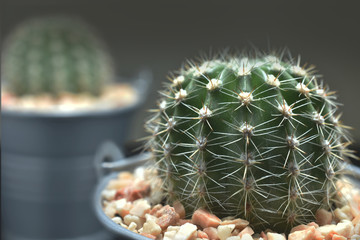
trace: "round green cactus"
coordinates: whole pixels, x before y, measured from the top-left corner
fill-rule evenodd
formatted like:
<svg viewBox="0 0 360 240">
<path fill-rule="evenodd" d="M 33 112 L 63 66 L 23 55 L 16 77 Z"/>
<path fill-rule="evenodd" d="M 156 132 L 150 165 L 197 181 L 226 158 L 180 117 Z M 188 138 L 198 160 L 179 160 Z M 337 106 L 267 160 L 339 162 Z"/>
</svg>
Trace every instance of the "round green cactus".
<svg viewBox="0 0 360 240">
<path fill-rule="evenodd" d="M 146 124 L 147 128 L 152 134 L 148 144 L 154 154 L 159 175 L 163 180 L 163 191 L 170 202 L 178 200 L 184 205 L 189 215 L 198 208 L 205 208 L 220 217 L 233 216 L 248 219 L 256 230 L 270 229 L 287 232 L 295 225 L 313 220 L 316 210 L 320 208 L 330 208 L 335 199 L 336 191 L 336 181 L 342 174 L 344 159 L 352 152 L 346 148 L 350 141 L 336 111 L 338 105 L 332 92 L 325 88 L 312 69 L 306 69 L 292 61 L 269 55 L 242 57 L 224 56 L 197 64 L 191 63 L 179 71 L 162 95 L 156 114 Z"/>
<path fill-rule="evenodd" d="M 2 78 L 6 83 L 7 89 L 17 95 L 49 93 L 55 96 L 62 92 L 70 92 L 74 93 L 85 92 L 95 95 L 100 94 L 104 85 L 108 82 L 113 80 L 113 70 L 109 55 L 104 49 L 103 45 L 92 32 L 87 25 L 78 20 L 72 18 L 58 17 L 49 17 L 30 20 L 18 26 L 6 40 L 2 57 Z"/>
</svg>

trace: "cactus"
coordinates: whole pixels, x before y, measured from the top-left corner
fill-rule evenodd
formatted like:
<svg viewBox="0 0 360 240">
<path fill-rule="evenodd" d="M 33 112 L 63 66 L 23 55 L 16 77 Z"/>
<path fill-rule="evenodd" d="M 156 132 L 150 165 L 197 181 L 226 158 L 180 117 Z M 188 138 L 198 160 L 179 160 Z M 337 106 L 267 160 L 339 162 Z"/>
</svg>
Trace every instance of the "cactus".
<svg viewBox="0 0 360 240">
<path fill-rule="evenodd" d="M 46 18 L 33 19 L 18 26 L 7 39 L 2 57 L 2 79 L 4 79 L 8 90 L 18 96 L 29 94 L 35 94 L 48 93 L 56 96 L 62 92 L 70 92 L 74 93 L 85 92 L 95 95 L 100 94 L 105 84 L 113 79 L 113 71 L 110 57 L 99 40 L 86 25 L 77 19 L 61 17 L 48 17 Z"/>
<path fill-rule="evenodd" d="M 247 219 L 258 232 L 267 228 L 280 232 L 288 232 L 292 226 L 314 220 L 315 211 L 321 208 L 330 208 L 336 200 L 336 181 L 343 175 L 344 160 L 353 153 L 346 148 L 350 142 L 345 125 L 342 125 L 336 112 L 338 107 L 334 93 L 324 87 L 313 67 L 303 68 L 298 62 L 274 55 L 256 54 L 256 56 L 238 57 L 225 55 L 209 60 L 204 60 L 198 64 L 191 62 L 171 77 L 166 90 L 161 93 L 162 97 L 154 114 L 146 123 L 146 128 L 151 134 L 147 143 L 153 154 L 157 170 L 164 183 L 162 187 L 168 202 L 179 201 L 185 206 L 189 217 L 197 208 L 206 208 L 219 217 L 233 216 Z"/>
</svg>

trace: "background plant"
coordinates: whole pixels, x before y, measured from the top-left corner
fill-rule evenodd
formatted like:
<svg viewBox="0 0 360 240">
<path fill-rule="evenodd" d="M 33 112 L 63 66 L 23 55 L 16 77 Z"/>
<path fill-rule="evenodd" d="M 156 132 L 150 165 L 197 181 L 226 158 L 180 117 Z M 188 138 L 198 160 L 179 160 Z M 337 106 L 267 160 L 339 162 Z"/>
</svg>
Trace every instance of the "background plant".
<svg viewBox="0 0 360 240">
<path fill-rule="evenodd" d="M 7 89 L 17 95 L 49 93 L 55 96 L 63 92 L 79 93 L 84 92 L 94 95 L 100 94 L 104 86 L 109 82 L 113 80 L 113 69 L 109 54 L 105 49 L 102 43 L 86 24 L 77 19 L 62 17 L 47 17 L 45 18 L 38 18 L 27 21 L 17 27 L 6 40 L 2 57 L 2 78 L 6 83 Z"/>
</svg>

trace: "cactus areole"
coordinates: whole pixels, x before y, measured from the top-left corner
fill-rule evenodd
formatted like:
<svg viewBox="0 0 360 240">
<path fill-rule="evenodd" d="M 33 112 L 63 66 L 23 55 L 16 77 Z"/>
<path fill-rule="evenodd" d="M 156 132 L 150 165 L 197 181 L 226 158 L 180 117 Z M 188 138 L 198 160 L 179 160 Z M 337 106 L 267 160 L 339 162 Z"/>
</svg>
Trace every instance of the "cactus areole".
<svg viewBox="0 0 360 240">
<path fill-rule="evenodd" d="M 111 59 L 102 43 L 86 24 L 77 19 L 56 16 L 54 17 L 38 18 L 27 21 L 19 25 L 8 37 L 4 45 L 4 50 L 2 56 L 2 79 L 5 81 L 7 89 L 18 96 L 33 94 L 39 94 L 46 93 L 55 96 L 62 92 L 81 93 L 88 93 L 94 95 L 99 95 L 103 89 L 103 86 L 113 80 L 114 76 Z"/>
<path fill-rule="evenodd" d="M 325 88 L 312 69 L 301 67 L 298 63 L 271 55 L 265 55 L 254 57 L 243 57 L 223 56 L 197 64 L 191 63 L 179 71 L 165 90 L 153 117 L 146 124 L 146 128 L 152 133 L 148 145 L 153 153 L 159 175 L 163 180 L 163 190 L 169 203 L 178 200 L 185 206 L 189 217 L 197 208 L 205 208 L 220 217 L 231 216 L 248 219 L 256 230 L 264 230 L 270 228 L 275 231 L 288 232 L 292 226 L 314 220 L 315 211 L 321 208 L 330 208 L 335 199 L 336 191 L 336 181 L 341 175 L 344 160 L 351 152 L 346 148 L 350 141 L 345 130 L 345 126 L 340 123 L 335 96 Z"/>
</svg>

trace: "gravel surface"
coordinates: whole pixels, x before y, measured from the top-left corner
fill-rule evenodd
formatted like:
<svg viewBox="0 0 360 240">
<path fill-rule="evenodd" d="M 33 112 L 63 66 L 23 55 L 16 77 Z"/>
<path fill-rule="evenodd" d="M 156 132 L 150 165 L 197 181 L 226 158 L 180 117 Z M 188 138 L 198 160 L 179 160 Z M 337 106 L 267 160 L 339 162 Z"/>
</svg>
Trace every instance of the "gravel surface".
<svg viewBox="0 0 360 240">
<path fill-rule="evenodd" d="M 19 97 L 12 94 L 4 89 L 2 89 L 1 98 L 1 104 L 4 109 L 23 111 L 33 111 L 48 112 L 54 111 L 73 112 L 104 109 L 110 109 L 130 105 L 137 101 L 138 96 L 132 86 L 128 84 L 117 84 L 115 85 L 107 86 L 100 96 L 95 96 L 85 93 L 76 94 L 65 92 L 55 98 L 48 94 L 31 95 L 27 95 Z"/>
<path fill-rule="evenodd" d="M 198 209 L 193 213 L 191 218 L 186 218 L 185 210 L 180 202 L 173 203 L 172 206 L 159 204 L 162 196 L 160 190 L 161 180 L 155 177 L 157 174 L 150 170 L 142 168 L 138 168 L 134 173 L 126 172 L 120 172 L 117 178 L 110 181 L 106 189 L 102 192 L 104 211 L 106 215 L 120 226 L 152 239 L 161 240 L 197 240 L 201 239 L 220 240 L 339 240 L 360 240 L 360 194 L 358 190 L 353 188 L 351 183 L 345 181 L 338 182 L 339 193 L 338 194 L 343 207 L 337 208 L 331 212 L 324 209 L 319 209 L 316 213 L 316 222 L 310 222 L 305 225 L 299 225 L 293 228 L 288 236 L 282 233 L 276 233 L 269 229 L 265 229 L 259 233 L 255 233 L 251 227 L 251 223 L 243 219 L 230 217 L 221 219 L 214 215 L 204 209 Z"/>
</svg>

